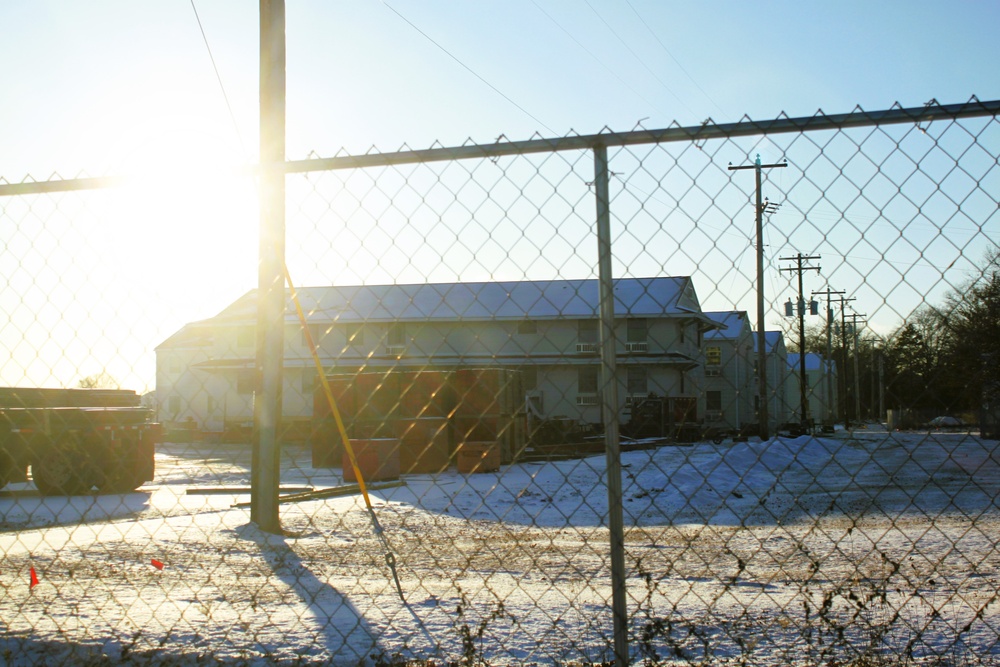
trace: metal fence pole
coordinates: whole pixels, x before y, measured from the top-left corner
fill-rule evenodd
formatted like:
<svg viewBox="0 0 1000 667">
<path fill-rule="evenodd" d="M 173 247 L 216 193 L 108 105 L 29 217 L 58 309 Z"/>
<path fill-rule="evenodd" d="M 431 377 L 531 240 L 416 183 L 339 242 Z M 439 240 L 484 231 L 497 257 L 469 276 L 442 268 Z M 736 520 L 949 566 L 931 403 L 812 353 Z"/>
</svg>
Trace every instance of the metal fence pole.
<svg viewBox="0 0 1000 667">
<path fill-rule="evenodd" d="M 284 352 L 284 322 L 285 300 L 284 277 L 285 227 L 284 161 L 285 157 L 285 16 L 283 0 L 260 0 L 260 160 L 262 165 L 260 180 L 260 232 L 257 319 L 256 366 L 257 378 L 254 406 L 254 429 L 251 480 L 251 520 L 267 532 L 281 532 L 278 511 L 278 498 L 280 475 L 280 448 L 278 438 L 282 401 L 282 371 Z"/>
<path fill-rule="evenodd" d="M 624 554 L 624 530 L 618 413 L 618 398 L 616 374 L 616 342 L 614 332 L 614 294 L 611 261 L 609 178 L 607 150 L 606 146 L 595 146 L 595 179 L 600 299 L 602 378 L 602 411 L 605 433 L 605 445 L 607 468 L 609 537 L 612 572 L 612 607 L 614 626 L 614 646 L 616 666 L 625 667 L 629 664 L 627 628 L 628 624 Z"/>
</svg>

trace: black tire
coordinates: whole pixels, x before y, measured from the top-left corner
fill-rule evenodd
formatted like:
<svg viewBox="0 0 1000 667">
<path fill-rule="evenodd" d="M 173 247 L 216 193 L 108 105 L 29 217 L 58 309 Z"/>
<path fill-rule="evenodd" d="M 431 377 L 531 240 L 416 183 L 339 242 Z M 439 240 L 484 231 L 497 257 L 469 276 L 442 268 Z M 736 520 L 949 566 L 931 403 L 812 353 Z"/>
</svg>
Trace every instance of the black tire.
<svg viewBox="0 0 1000 667">
<path fill-rule="evenodd" d="M 146 481 L 146 472 L 141 463 L 142 454 L 139 434 L 125 432 L 113 444 L 105 442 L 100 454 L 96 459 L 94 468 L 96 485 L 100 493 L 121 494 L 133 492 Z"/>
<path fill-rule="evenodd" d="M 111 494 L 119 494 L 130 493 L 138 489 L 144 482 L 143 475 L 139 472 L 133 456 L 126 455 L 117 457 L 107 462 L 98 475 L 98 481 L 96 485 L 100 493 Z"/>
<path fill-rule="evenodd" d="M 89 491 L 93 484 L 89 472 L 91 466 L 84 455 L 83 438 L 78 432 L 69 431 L 63 434 L 46 453 L 32 462 L 32 475 L 35 485 L 43 496 L 73 495 L 81 495 Z"/>
</svg>

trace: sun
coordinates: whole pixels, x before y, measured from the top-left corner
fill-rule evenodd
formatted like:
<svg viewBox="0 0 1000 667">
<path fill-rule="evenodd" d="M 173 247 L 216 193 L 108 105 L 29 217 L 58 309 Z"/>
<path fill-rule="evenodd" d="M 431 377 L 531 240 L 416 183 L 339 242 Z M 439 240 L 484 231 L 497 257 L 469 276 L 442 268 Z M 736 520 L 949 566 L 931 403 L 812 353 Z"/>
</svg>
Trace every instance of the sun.
<svg viewBox="0 0 1000 667">
<path fill-rule="evenodd" d="M 108 225 L 118 233 L 112 243 L 118 255 L 142 259 L 126 263 L 141 273 L 150 292 L 164 305 L 194 314 L 203 307 L 209 309 L 227 303 L 255 285 L 258 248 L 258 193 L 253 173 L 234 153 L 232 145 L 219 138 L 218 127 L 172 127 L 145 139 L 141 152 L 134 152 L 119 171 L 123 184 L 109 193 L 112 214 Z"/>
</svg>

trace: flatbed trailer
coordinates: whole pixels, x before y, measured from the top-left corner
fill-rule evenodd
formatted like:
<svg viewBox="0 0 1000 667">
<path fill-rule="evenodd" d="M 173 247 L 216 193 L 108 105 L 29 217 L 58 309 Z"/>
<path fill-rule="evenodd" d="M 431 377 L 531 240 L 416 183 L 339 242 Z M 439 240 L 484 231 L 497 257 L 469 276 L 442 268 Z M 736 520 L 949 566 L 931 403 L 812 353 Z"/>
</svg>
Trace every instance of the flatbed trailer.
<svg viewBox="0 0 1000 667">
<path fill-rule="evenodd" d="M 162 437 L 162 427 L 153 421 L 153 410 L 141 406 L 141 398 L 131 390 L 23 388 L 0 387 L 0 488 L 11 482 L 24 482 L 31 478 L 41 495 L 78 495 L 97 491 L 103 493 L 127 493 L 153 479 L 155 446 Z"/>
</svg>

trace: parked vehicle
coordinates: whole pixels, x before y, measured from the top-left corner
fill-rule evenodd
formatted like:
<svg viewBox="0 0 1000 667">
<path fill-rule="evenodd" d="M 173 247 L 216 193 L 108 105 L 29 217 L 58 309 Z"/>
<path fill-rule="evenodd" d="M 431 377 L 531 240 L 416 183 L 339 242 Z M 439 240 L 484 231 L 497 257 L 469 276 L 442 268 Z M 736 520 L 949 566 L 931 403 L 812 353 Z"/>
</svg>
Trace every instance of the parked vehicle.
<svg viewBox="0 0 1000 667">
<path fill-rule="evenodd" d="M 131 390 L 22 388 L 0 387 L 0 488 L 11 482 L 25 482 L 31 469 L 31 478 L 42 495 L 76 495 L 90 492 L 94 488 L 103 493 L 125 493 L 137 489 L 142 483 L 153 479 L 155 445 L 161 438 L 162 428 L 153 419 L 153 410 L 141 406 L 141 398 Z"/>
</svg>

